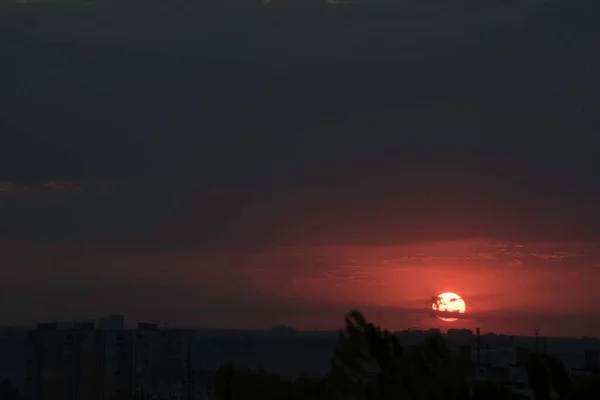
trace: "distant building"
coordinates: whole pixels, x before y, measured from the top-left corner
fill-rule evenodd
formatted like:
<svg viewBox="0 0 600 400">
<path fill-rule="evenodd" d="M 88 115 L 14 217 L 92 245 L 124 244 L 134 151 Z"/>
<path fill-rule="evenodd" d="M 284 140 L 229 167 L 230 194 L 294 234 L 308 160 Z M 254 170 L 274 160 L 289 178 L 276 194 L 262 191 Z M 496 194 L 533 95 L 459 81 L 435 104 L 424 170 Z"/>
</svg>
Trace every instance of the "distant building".
<svg viewBox="0 0 600 400">
<path fill-rule="evenodd" d="M 458 343 L 465 343 L 473 339 L 474 337 L 473 331 L 466 329 L 448 329 L 446 335 L 446 336 L 450 341 Z"/>
<path fill-rule="evenodd" d="M 472 350 L 471 346 L 467 345 L 461 345 L 459 349 L 459 355 L 462 359 L 467 361 L 470 362 L 472 361 Z"/>
<path fill-rule="evenodd" d="M 271 328 L 271 333 L 277 336 L 284 337 L 291 337 L 295 336 L 296 332 L 297 331 L 293 328 L 282 325 L 276 325 Z"/>
<path fill-rule="evenodd" d="M 575 368 L 571 368 L 571 378 L 576 381 L 590 375 L 600 373 L 599 362 L 599 352 L 595 351 L 587 350 L 584 354 L 583 367 Z"/>
<path fill-rule="evenodd" d="M 441 335 L 441 330 L 437 328 L 432 328 L 430 329 L 429 329 L 424 333 L 428 336 Z"/>
<path fill-rule="evenodd" d="M 473 365 L 474 373 L 474 381 L 477 382 L 489 382 L 490 380 L 490 376 L 491 364 L 487 362 L 478 362 L 480 363 L 476 363 Z"/>
</svg>

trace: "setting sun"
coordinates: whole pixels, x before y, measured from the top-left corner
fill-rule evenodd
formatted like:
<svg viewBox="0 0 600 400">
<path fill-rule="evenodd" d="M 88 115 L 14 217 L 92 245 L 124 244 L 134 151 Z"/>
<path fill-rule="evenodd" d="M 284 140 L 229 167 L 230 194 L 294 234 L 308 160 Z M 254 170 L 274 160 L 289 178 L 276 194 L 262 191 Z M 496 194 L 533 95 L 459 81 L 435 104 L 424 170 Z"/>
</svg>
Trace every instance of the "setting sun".
<svg viewBox="0 0 600 400">
<path fill-rule="evenodd" d="M 462 298 L 458 295 L 454 293 L 450 292 L 446 292 L 432 298 L 432 310 L 439 312 L 441 314 L 437 315 L 440 320 L 450 322 L 455 321 L 457 318 L 447 315 L 447 313 L 465 313 L 466 309 L 466 304 Z"/>
</svg>

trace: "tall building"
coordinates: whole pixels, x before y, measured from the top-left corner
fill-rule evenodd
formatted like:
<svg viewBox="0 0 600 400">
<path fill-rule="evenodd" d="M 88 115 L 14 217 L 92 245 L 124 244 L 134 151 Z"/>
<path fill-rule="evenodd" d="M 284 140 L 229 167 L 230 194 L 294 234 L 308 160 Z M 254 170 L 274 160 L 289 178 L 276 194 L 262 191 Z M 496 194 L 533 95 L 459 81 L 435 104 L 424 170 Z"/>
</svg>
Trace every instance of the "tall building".
<svg viewBox="0 0 600 400">
<path fill-rule="evenodd" d="M 103 344 L 103 387 L 102 400 L 120 399 L 127 394 L 131 394 L 134 389 L 133 384 L 134 370 L 133 372 L 134 356 L 134 349 L 133 332 L 124 330 L 124 317 L 120 315 L 112 315 L 105 318 L 101 318 L 99 322 L 98 329 L 102 332 Z"/>
<path fill-rule="evenodd" d="M 124 324 L 124 315 L 111 315 L 107 317 L 100 318 L 98 325 L 98 329 L 103 330 L 110 330 L 121 331 L 125 329 Z"/>
<path fill-rule="evenodd" d="M 0 381 L 7 380 L 22 393 L 24 387 L 26 363 L 26 345 L 29 329 L 14 327 L 0 327 Z"/>
<path fill-rule="evenodd" d="M 28 351 L 26 384 L 27 390 L 26 396 L 33 400 L 58 399 L 71 400 L 94 400 L 99 399 L 102 392 L 102 381 L 103 339 L 101 333 L 95 330 L 93 323 L 83 322 L 72 323 L 43 323 L 38 325 L 36 329 L 30 332 L 27 345 Z"/>
<path fill-rule="evenodd" d="M 134 368 L 135 373 L 134 382 L 134 393 L 139 394 L 145 393 L 151 396 L 185 399 L 189 394 L 193 379 L 190 356 L 190 348 L 193 337 L 193 331 L 180 329 L 161 329 L 155 324 L 140 323 L 134 333 L 134 349 L 135 353 Z"/>
<path fill-rule="evenodd" d="M 78 323 L 42 323 L 29 333 L 27 344 L 26 389 L 26 398 L 33 400 L 57 399 L 72 400 L 117 400 L 133 392 L 134 360 L 133 331 L 124 331 L 123 316 L 112 316 L 102 319 L 97 330 L 92 322 Z"/>
<path fill-rule="evenodd" d="M 214 395 L 212 385 L 203 374 L 201 379 L 193 373 L 191 362 L 193 331 L 180 329 L 159 329 L 156 324 L 140 323 L 136 330 L 124 330 L 123 316 L 110 316 L 100 320 L 97 330 L 92 323 L 42 323 L 29 333 L 27 344 L 26 397 L 33 400 L 117 400 L 143 394 L 155 398 L 183 399 L 192 398 L 199 392 L 202 399 Z"/>
</svg>

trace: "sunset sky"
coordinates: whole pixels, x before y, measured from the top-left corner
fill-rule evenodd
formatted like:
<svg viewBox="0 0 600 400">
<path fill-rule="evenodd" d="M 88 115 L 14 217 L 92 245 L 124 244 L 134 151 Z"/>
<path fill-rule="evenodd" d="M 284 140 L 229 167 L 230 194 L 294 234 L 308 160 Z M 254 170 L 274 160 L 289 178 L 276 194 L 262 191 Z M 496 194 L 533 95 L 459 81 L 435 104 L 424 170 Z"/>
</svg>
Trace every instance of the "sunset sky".
<svg viewBox="0 0 600 400">
<path fill-rule="evenodd" d="M 452 2 L 400 0 L 395 4 L 275 7 L 257 5 L 222 7 L 182 3 L 166 12 L 153 4 L 44 6 L 2 3 L 0 18 L 0 105 L 0 325 L 29 324 L 50 319 L 93 318 L 120 312 L 128 319 L 198 327 L 263 328 L 282 323 L 301 329 L 330 329 L 342 326 L 344 314 L 355 308 L 388 329 L 466 327 L 511 334 L 532 334 L 534 327 L 549 335 L 600 335 L 600 304 L 596 301 L 600 280 L 600 27 L 590 16 L 600 14 L 597 0 L 460 1 Z M 459 293 L 468 304 L 465 319 L 443 324 L 428 313 L 432 296 L 447 291 Z"/>
</svg>

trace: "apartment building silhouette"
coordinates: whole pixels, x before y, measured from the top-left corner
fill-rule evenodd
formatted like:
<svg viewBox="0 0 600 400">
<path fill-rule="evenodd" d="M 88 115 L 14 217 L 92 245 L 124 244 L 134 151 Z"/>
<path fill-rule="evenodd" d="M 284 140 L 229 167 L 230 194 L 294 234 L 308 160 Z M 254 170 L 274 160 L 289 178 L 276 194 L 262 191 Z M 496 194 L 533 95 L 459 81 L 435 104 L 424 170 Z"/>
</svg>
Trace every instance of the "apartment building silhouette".
<svg viewBox="0 0 600 400">
<path fill-rule="evenodd" d="M 118 400 L 132 396 L 177 399 L 189 399 L 198 397 L 194 384 L 197 379 L 191 367 L 191 347 L 194 331 L 181 329 L 160 329 L 157 324 L 139 323 L 137 329 L 126 330 L 121 316 L 112 316 L 100 320 L 97 330 L 92 322 L 42 323 L 29 333 L 27 344 L 26 385 L 26 398 L 33 400 Z"/>
</svg>

